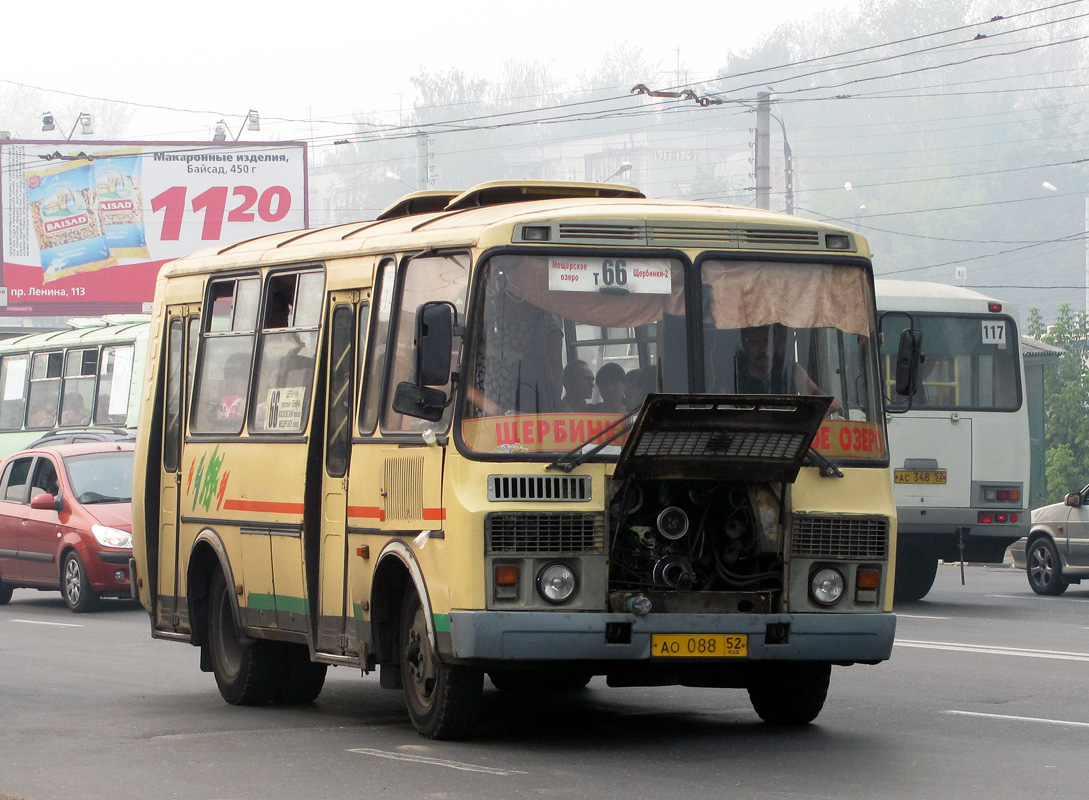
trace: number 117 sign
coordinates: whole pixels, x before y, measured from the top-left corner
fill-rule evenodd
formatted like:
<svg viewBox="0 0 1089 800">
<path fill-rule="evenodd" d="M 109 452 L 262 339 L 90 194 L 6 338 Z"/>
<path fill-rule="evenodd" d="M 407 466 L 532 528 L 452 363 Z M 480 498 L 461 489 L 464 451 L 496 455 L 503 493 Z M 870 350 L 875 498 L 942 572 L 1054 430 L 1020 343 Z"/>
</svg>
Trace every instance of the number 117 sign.
<svg viewBox="0 0 1089 800">
<path fill-rule="evenodd" d="M 308 227 L 306 145 L 300 142 L 238 143 L 39 142 L 9 140 L 0 145 L 3 257 L 2 284 L 8 291 L 8 305 L 0 313 L 57 315 L 139 311 L 152 299 L 155 278 L 162 263 L 197 250 L 237 240 Z"/>
</svg>

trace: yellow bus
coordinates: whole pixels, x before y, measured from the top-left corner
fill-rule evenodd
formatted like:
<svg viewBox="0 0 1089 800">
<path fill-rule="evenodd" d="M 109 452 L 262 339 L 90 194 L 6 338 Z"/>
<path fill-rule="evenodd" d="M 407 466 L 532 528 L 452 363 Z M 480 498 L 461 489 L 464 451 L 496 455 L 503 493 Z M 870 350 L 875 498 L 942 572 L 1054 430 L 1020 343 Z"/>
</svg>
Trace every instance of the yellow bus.
<svg viewBox="0 0 1089 800">
<path fill-rule="evenodd" d="M 771 723 L 809 723 L 824 706 L 831 664 L 879 663 L 890 656 L 895 628 L 891 576 L 895 521 L 880 379 L 872 270 L 865 240 L 841 228 L 749 208 L 647 199 L 636 188 L 579 183 L 495 182 L 463 192 L 410 194 L 372 221 L 263 237 L 193 254 L 166 265 L 158 279 L 150 337 L 134 503 L 134 583 L 156 636 L 197 645 L 224 698 L 232 704 L 299 703 L 317 698 L 330 664 L 377 672 L 383 688 L 403 689 L 411 722 L 427 738 L 454 738 L 472 730 L 486 676 L 499 691 L 571 689 L 604 675 L 611 686 L 678 685 L 746 688 L 758 716 Z M 899 355 L 905 393 L 913 366 L 910 341 Z"/>
</svg>

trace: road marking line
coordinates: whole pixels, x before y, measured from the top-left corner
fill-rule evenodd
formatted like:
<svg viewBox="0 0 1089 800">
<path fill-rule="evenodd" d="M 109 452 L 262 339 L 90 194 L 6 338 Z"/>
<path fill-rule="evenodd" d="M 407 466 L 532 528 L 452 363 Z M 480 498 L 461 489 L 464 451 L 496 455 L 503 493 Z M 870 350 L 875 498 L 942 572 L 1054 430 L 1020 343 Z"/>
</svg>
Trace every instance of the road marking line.
<svg viewBox="0 0 1089 800">
<path fill-rule="evenodd" d="M 955 715 L 971 716 L 976 717 L 1016 721 L 1031 722 L 1062 726 L 1089 728 L 1089 722 L 1081 722 L 1028 717 L 1024 716 L 1008 715 L 964 711 L 958 710 L 946 710 L 939 713 Z"/>
<path fill-rule="evenodd" d="M 1038 601 L 1040 597 L 1034 594 L 1017 595 L 991 594 L 985 596 L 994 598 L 1028 600 Z M 1083 603 L 1089 602 L 1089 599 L 1081 598 L 1067 597 L 1062 599 L 1063 604 L 1080 602 Z"/>
<path fill-rule="evenodd" d="M 953 618 L 946 616 L 938 616 L 914 614 L 905 614 L 897 612 L 896 614 L 897 618 L 929 619 L 932 620 L 948 620 Z"/>
<path fill-rule="evenodd" d="M 397 753 L 366 748 L 349 749 L 349 752 L 397 760 L 408 761 L 466 771 L 500 775 L 527 774 L 524 771 L 489 767 L 423 756 Z"/>
<path fill-rule="evenodd" d="M 898 646 L 986 654 L 1085 662 L 1089 662 L 1089 653 L 1043 650 L 1036 650 L 995 646 L 908 640 L 897 639 L 893 643 Z"/>
<path fill-rule="evenodd" d="M 10 622 L 18 622 L 27 624 L 31 624 L 62 627 L 84 627 L 84 624 L 66 623 L 61 623 L 22 619 L 11 619 Z"/>
</svg>

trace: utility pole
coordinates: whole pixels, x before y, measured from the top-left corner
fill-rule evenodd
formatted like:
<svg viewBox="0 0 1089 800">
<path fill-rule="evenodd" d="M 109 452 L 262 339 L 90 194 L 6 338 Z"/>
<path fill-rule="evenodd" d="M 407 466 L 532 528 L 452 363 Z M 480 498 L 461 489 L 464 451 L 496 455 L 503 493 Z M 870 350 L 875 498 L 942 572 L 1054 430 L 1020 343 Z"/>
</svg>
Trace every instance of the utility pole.
<svg viewBox="0 0 1089 800">
<path fill-rule="evenodd" d="M 755 145 L 755 207 L 762 209 L 770 209 L 770 92 L 759 92 L 757 98 L 757 119 Z"/>
<path fill-rule="evenodd" d="M 417 190 L 423 190 L 427 188 L 429 184 L 428 157 L 428 137 L 426 131 L 418 130 L 416 135 L 417 153 L 416 178 Z"/>
</svg>

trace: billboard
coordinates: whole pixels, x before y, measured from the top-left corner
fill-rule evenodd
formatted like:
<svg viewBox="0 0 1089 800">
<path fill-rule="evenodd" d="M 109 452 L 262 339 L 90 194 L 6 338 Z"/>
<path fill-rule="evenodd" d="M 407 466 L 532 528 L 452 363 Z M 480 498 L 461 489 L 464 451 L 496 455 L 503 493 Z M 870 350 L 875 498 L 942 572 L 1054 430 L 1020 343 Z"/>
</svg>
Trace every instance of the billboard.
<svg viewBox="0 0 1089 800">
<path fill-rule="evenodd" d="M 0 315 L 72 316 L 148 311 L 157 273 L 166 261 L 214 245 L 308 226 L 306 144 L 301 142 L 232 143 L 73 142 L 0 140 L 0 240 Z"/>
</svg>

